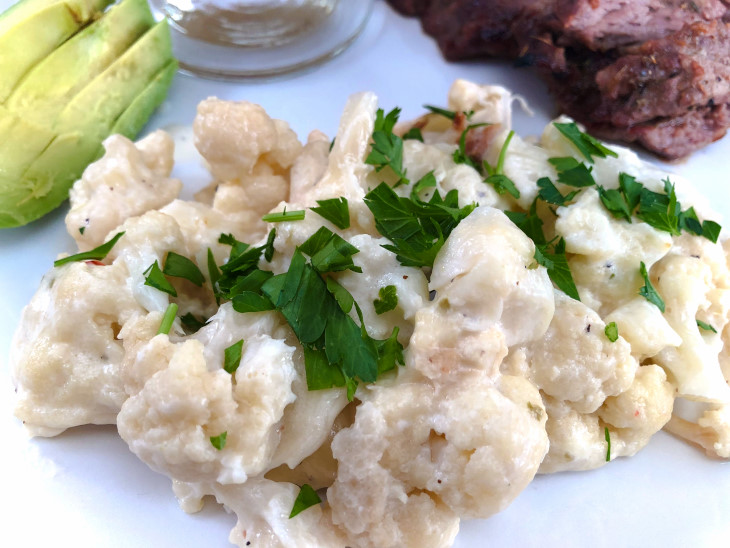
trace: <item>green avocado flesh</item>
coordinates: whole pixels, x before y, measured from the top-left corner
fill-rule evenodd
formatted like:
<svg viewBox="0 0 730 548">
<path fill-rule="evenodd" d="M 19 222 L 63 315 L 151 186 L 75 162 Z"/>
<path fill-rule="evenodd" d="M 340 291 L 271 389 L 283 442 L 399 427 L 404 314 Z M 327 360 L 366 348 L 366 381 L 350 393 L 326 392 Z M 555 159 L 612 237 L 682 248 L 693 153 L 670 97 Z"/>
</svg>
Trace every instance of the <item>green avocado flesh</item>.
<svg viewBox="0 0 730 548">
<path fill-rule="evenodd" d="M 36 219 L 57 207 L 67 198 L 69 189 L 88 165 L 103 153 L 102 141 L 113 132 L 133 139 L 165 97 L 178 65 L 172 55 L 169 31 L 165 22 L 155 24 L 146 0 L 123 0 L 100 15 L 108 0 L 68 0 L 64 2 L 45 0 L 24 0 L 0 16 L 0 51 L 4 40 L 22 26 L 39 17 L 52 7 L 60 6 L 69 14 L 68 6 L 74 2 L 77 14 L 92 14 L 72 34 L 24 71 L 22 76 L 7 96 L 0 101 L 0 228 L 19 226 Z M 5 59 L 0 52 L 0 67 Z"/>
</svg>

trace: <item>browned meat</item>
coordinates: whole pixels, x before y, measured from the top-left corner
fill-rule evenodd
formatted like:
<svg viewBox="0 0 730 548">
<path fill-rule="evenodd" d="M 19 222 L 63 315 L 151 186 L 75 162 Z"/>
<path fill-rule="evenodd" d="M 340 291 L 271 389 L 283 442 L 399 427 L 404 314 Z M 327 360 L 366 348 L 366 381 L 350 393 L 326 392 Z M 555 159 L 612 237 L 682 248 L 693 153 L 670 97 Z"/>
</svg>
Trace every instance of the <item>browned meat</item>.
<svg viewBox="0 0 730 548">
<path fill-rule="evenodd" d="M 671 159 L 680 157 L 723 136 L 730 123 L 730 0 L 389 0 L 399 11 L 420 16 L 424 30 L 436 38 L 445 57 L 452 60 L 477 57 L 504 57 L 517 59 L 520 64 L 533 66 L 546 81 L 562 110 L 584 124 L 598 136 L 639 144 L 661 156 Z"/>
</svg>

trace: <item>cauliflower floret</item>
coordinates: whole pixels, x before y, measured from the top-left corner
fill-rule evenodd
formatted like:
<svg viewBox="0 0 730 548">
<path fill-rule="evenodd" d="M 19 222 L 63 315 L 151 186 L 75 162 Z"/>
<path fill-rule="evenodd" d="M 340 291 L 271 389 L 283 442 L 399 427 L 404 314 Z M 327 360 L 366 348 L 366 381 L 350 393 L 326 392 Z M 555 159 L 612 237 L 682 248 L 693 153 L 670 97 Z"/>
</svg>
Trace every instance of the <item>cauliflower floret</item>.
<svg viewBox="0 0 730 548">
<path fill-rule="evenodd" d="M 331 142 L 325 134 L 316 130 L 309 134 L 307 142 L 291 168 L 291 180 L 289 202 L 294 203 L 304 203 L 306 195 L 324 175 L 328 167 L 328 160 Z"/>
<path fill-rule="evenodd" d="M 547 328 L 554 311 L 553 289 L 545 268 L 528 268 L 533 261 L 534 245 L 501 211 L 486 207 L 479 207 L 456 227 L 435 260 L 429 288 L 436 291 L 441 306 L 458 310 L 471 330 L 478 331 L 498 321 L 509 346 L 525 342 L 543 334 Z"/>
<path fill-rule="evenodd" d="M 615 342 L 611 342 L 604 333 L 605 325 L 598 314 L 580 302 L 556 290 L 555 297 L 555 313 L 545 336 L 528 345 L 526 357 L 529 364 L 530 378 L 543 392 L 556 399 L 568 401 L 578 413 L 592 413 L 603 403 L 607 396 L 614 396 L 626 390 L 632 382 L 639 363 L 632 357 L 630 345 L 620 336 Z"/>
<path fill-rule="evenodd" d="M 715 405 L 704 411 L 696 424 L 674 415 L 666 427 L 667 431 L 703 448 L 708 456 L 730 459 L 730 405 Z"/>
<path fill-rule="evenodd" d="M 36 294 L 24 310 L 11 346 L 10 369 L 17 391 L 16 416 L 23 420 L 31 434 L 49 436 L 58 434 L 67 428 L 84 424 L 113 424 L 126 395 L 119 372 L 124 353 L 121 342 L 117 337 L 122 326 L 131 318 L 145 313 L 126 284 L 128 273 L 122 264 L 108 266 L 84 262 L 74 262 L 51 270 L 43 279 Z"/>
<path fill-rule="evenodd" d="M 65 221 L 68 233 L 75 239 L 81 252 L 101 245 L 108 233 L 129 218 L 160 207 L 170 202 L 178 196 L 182 186 L 180 180 L 168 178 L 172 168 L 174 144 L 171 137 L 163 131 L 156 131 L 135 144 L 121 135 L 112 135 L 104 141 L 105 153 L 101 159 L 87 167 L 81 179 L 75 183 L 70 192 L 71 207 Z"/>
<path fill-rule="evenodd" d="M 206 364 L 203 345 L 199 341 L 189 340 L 181 344 L 174 352 L 167 368 L 154 374 L 139 392 L 126 401 L 118 416 L 119 433 L 136 455 L 154 469 L 184 481 L 216 481 L 222 483 L 244 483 L 249 476 L 258 475 L 266 468 L 279 436 L 277 427 L 282 417 L 284 407 L 294 400 L 291 384 L 296 373 L 292 360 L 293 349 L 282 342 L 263 335 L 258 335 L 245 340 L 240 366 L 233 375 L 222 369 L 222 364 Z M 210 439 L 225 432 L 227 436 L 225 446 L 220 450 L 214 447 Z"/>
<path fill-rule="evenodd" d="M 596 190 L 589 188 L 582 191 L 573 205 L 557 208 L 558 218 L 555 223 L 555 231 L 565 239 L 567 252 L 574 255 L 569 260 L 571 271 L 582 299 L 602 315 L 634 298 L 643 284 L 639 269 L 640 262 L 644 262 L 647 269 L 668 252 L 672 245 L 671 235 L 659 231 L 644 223 L 638 222 L 630 223 L 613 218 L 601 202 Z"/>
<path fill-rule="evenodd" d="M 714 277 L 711 266 L 700 258 L 672 253 L 656 264 L 651 273 L 655 288 L 664 300 L 666 307 L 665 316 L 669 324 L 683 338 L 680 347 L 667 347 L 656 356 L 657 362 L 669 370 L 680 394 L 691 399 L 719 403 L 730 403 L 730 389 L 722 374 L 718 356 L 723 346 L 721 334 L 699 329 L 697 322 L 698 316 L 704 311 L 719 306 L 720 310 L 711 315 L 719 321 L 727 321 L 729 291 L 721 285 L 725 282 Z M 724 328 L 724 324 L 717 324 L 717 332 Z"/>
<path fill-rule="evenodd" d="M 647 444 L 650 438 L 670 420 L 674 398 L 674 390 L 662 368 L 652 363 L 638 368 L 633 382 L 629 388 L 617 396 L 610 396 L 595 413 L 582 414 L 567 402 L 557 400 L 546 395 L 544 399 L 548 418 L 546 427 L 550 442 L 550 448 L 539 469 L 540 473 L 586 470 L 600 467 L 608 462 L 605 428 L 608 428 L 611 447 L 609 458 L 614 459 L 621 456 L 632 456 Z"/>
<path fill-rule="evenodd" d="M 682 343 L 682 339 L 671 327 L 658 307 L 641 296 L 637 297 L 614 310 L 605 317 L 606 324 L 615 322 L 621 335 L 630 345 L 632 354 L 640 362 L 647 358 L 654 356 L 667 346 L 676 347 Z"/>
</svg>

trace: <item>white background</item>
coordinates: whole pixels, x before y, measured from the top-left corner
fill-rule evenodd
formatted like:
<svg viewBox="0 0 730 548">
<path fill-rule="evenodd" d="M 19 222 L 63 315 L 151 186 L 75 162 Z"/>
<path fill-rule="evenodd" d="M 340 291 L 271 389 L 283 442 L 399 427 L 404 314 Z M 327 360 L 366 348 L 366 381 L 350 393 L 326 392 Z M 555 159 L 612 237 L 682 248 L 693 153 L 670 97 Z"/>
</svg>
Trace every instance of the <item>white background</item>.
<svg viewBox="0 0 730 548">
<path fill-rule="evenodd" d="M 67 205 L 27 227 L 0 231 L 0 547 L 225 547 L 235 519 L 211 503 L 200 514 L 189 516 L 178 509 L 167 479 L 151 471 L 131 454 L 112 427 L 80 427 L 53 439 L 28 439 L 18 421 L 12 417 L 12 387 L 9 380 L 7 358 L 11 336 L 23 307 L 29 300 L 59 251 L 75 251 L 62 223 Z M 507 510 L 485 521 L 465 522 L 457 539 L 456 547 L 712 546 L 730 546 L 730 464 L 711 460 L 698 451 L 661 432 L 642 453 L 631 459 L 618 459 L 598 471 L 538 477 Z M 420 114 L 423 103 L 444 105 L 451 81 L 460 77 L 483 83 L 499 83 L 526 97 L 536 116 L 517 115 L 514 125 L 520 134 L 537 133 L 556 113 L 542 83 L 531 74 L 502 62 L 445 64 L 434 42 L 422 34 L 418 21 L 401 18 L 379 0 L 363 35 L 343 55 L 310 72 L 271 82 L 238 84 L 207 81 L 178 74 L 166 101 L 147 129 L 191 124 L 198 101 L 211 95 L 234 100 L 244 99 L 262 104 L 272 116 L 289 121 L 303 141 L 311 129 L 320 129 L 332 136 L 348 94 L 366 89 L 378 93 L 383 108 L 403 107 L 403 120 Z M 690 160 L 666 168 L 690 177 L 728 218 L 730 139 L 725 139 L 694 154 Z M 197 170 L 189 158 L 177 170 L 178 177 Z M 205 181 L 192 177 L 184 193 Z M 0 0 L 0 10 L 10 5 L 10 0 Z"/>
</svg>

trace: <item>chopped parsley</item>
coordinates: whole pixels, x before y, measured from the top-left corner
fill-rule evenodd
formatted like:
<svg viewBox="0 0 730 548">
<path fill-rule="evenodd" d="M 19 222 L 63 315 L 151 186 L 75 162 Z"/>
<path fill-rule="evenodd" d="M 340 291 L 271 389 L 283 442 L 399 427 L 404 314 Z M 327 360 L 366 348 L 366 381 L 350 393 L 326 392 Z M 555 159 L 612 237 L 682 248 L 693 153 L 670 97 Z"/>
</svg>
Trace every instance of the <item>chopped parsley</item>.
<svg viewBox="0 0 730 548">
<path fill-rule="evenodd" d="M 267 222 L 273 223 L 277 222 L 298 221 L 302 221 L 305 217 L 305 210 L 286 211 L 286 207 L 283 212 L 278 212 L 267 214 L 262 217 L 262 221 Z"/>
<path fill-rule="evenodd" d="M 170 250 L 166 257 L 162 272 L 169 276 L 178 277 L 186 279 L 198 286 L 202 286 L 205 280 L 205 278 L 195 263 L 191 260 Z"/>
<path fill-rule="evenodd" d="M 536 182 L 539 189 L 538 194 L 539 198 L 546 202 L 554 205 L 563 206 L 571 202 L 579 190 L 573 191 L 563 196 L 561 193 L 549 178 L 545 177 L 542 177 Z"/>
<path fill-rule="evenodd" d="M 493 186 L 499 195 L 501 195 L 507 192 L 516 199 L 520 198 L 520 193 L 511 179 L 504 174 L 503 169 L 507 149 L 512 138 L 515 132 L 511 130 L 508 134 L 499 153 L 497 164 L 493 167 L 487 162 L 483 160 L 483 166 L 488 175 L 484 182 Z"/>
<path fill-rule="evenodd" d="M 84 234 L 86 227 L 84 226 L 82 226 L 78 228 L 79 233 L 82 235 Z"/>
<path fill-rule="evenodd" d="M 608 427 L 604 427 L 604 434 L 607 445 L 606 456 L 605 458 L 606 462 L 610 462 L 611 458 L 611 444 L 610 435 Z"/>
<path fill-rule="evenodd" d="M 395 309 L 398 303 L 397 290 L 395 285 L 390 285 L 379 288 L 379 298 L 374 300 L 373 303 L 376 314 L 380 315 L 384 313 Z"/>
<path fill-rule="evenodd" d="M 607 156 L 618 157 L 617 153 L 607 148 L 597 140 L 591 136 L 581 131 L 575 123 L 556 123 L 553 124 L 558 130 L 584 157 L 588 162 L 593 163 L 593 157 L 606 158 Z"/>
<path fill-rule="evenodd" d="M 616 322 L 611 322 L 605 326 L 604 332 L 606 336 L 610 342 L 616 342 L 619 336 L 618 329 Z"/>
<path fill-rule="evenodd" d="M 176 297 L 177 293 L 175 289 L 172 285 L 166 278 L 159 266 L 158 262 L 156 261 L 143 272 L 145 279 L 144 285 L 150 286 L 169 294 L 174 297 Z"/>
<path fill-rule="evenodd" d="M 239 367 L 242 355 L 242 349 L 244 342 L 242 338 L 241 340 L 224 349 L 224 365 L 223 369 L 230 374 L 234 374 Z"/>
<path fill-rule="evenodd" d="M 364 163 L 375 166 L 375 171 L 379 172 L 386 168 L 390 168 L 398 179 L 394 186 L 410 183 L 406 176 L 406 171 L 403 167 L 403 140 L 393 132 L 393 128 L 398 119 L 401 110 L 396 107 L 386 115 L 382 109 L 377 109 L 372 138 L 373 142 L 371 150 Z"/>
<path fill-rule="evenodd" d="M 208 247 L 207 256 L 207 264 L 209 276 L 211 283 L 216 298 L 216 302 L 219 306 L 220 302 L 220 295 L 217 287 L 217 283 L 221 276 L 221 273 L 217 266 L 212 250 Z"/>
<path fill-rule="evenodd" d="M 178 305 L 174 303 L 170 303 L 167 308 L 164 314 L 160 325 L 157 334 L 168 334 L 172 326 L 178 310 Z"/>
<path fill-rule="evenodd" d="M 583 163 L 578 161 L 571 157 L 557 157 L 553 158 L 549 158 L 548 162 L 553 165 L 558 173 L 558 182 L 571 186 L 579 188 L 594 186 L 595 182 L 592 175 L 592 167 L 588 167 Z"/>
<path fill-rule="evenodd" d="M 290 519 L 294 517 L 303 511 L 313 506 L 322 502 L 315 490 L 309 484 L 303 484 L 300 489 L 300 491 L 296 498 L 292 509 L 289 518 Z"/>
<path fill-rule="evenodd" d="M 350 216 L 348 202 L 345 197 L 317 201 L 318 207 L 309 208 L 322 217 L 331 222 L 340 229 L 346 229 L 350 227 Z"/>
<path fill-rule="evenodd" d="M 116 234 L 113 238 L 101 245 L 91 250 L 68 256 L 54 261 L 54 267 L 57 267 L 67 263 L 88 260 L 103 260 L 118 241 L 124 234 L 124 231 Z"/>
<path fill-rule="evenodd" d="M 710 324 L 703 322 L 699 320 L 696 320 L 697 326 L 702 329 L 706 331 L 710 331 L 713 333 L 717 333 L 717 330 Z"/>
<path fill-rule="evenodd" d="M 644 297 L 650 302 L 658 307 L 663 314 L 665 311 L 665 303 L 651 283 L 644 261 L 640 262 L 640 273 L 644 280 L 644 285 L 639 289 L 639 294 Z"/>
<path fill-rule="evenodd" d="M 436 190 L 428 202 L 398 196 L 388 185 L 382 183 L 366 195 L 364 201 L 373 214 L 378 232 L 393 243 L 382 247 L 396 254 L 398 260 L 403 266 L 431 267 L 437 254 L 452 231 L 476 207 L 473 203 L 462 208 L 458 208 L 458 191 L 454 189 L 448 192 L 444 198 Z"/>
<path fill-rule="evenodd" d="M 275 251 L 274 245 L 274 241 L 276 237 L 276 229 L 272 229 L 267 236 L 267 240 L 264 246 L 264 257 L 267 262 L 271 262 Z"/>
<path fill-rule="evenodd" d="M 227 430 L 216 436 L 212 436 L 209 438 L 212 446 L 216 449 L 220 451 L 225 447 L 227 438 Z"/>
<path fill-rule="evenodd" d="M 423 105 L 423 107 L 432 113 L 443 116 L 453 121 L 456 117 L 457 113 L 453 111 L 430 105 Z"/>
<path fill-rule="evenodd" d="M 478 166 L 470 156 L 466 152 L 466 138 L 469 131 L 481 127 L 491 125 L 487 123 L 479 123 L 477 124 L 470 124 L 461 133 L 458 144 L 458 148 L 452 154 L 453 161 L 458 164 L 466 164 L 477 170 L 480 170 Z"/>
<path fill-rule="evenodd" d="M 190 312 L 189 312 L 184 315 L 180 317 L 181 322 L 188 331 L 192 333 L 196 332 L 200 329 L 205 326 L 207 322 L 198 318 Z"/>
<path fill-rule="evenodd" d="M 350 270 L 361 274 L 362 269 L 354 264 L 352 256 L 359 253 L 358 249 L 339 236 L 323 226 L 302 244 L 298 249 L 303 253 L 311 257 L 312 266 L 320 273 Z"/>
<path fill-rule="evenodd" d="M 412 127 L 403 135 L 402 140 L 416 140 L 422 142 L 424 142 L 423 136 L 420 128 L 416 127 Z"/>
<path fill-rule="evenodd" d="M 437 181 L 433 171 L 430 171 L 422 177 L 413 185 L 410 196 L 411 196 L 411 200 L 417 200 L 419 192 L 427 188 L 432 188 L 437 186 Z"/>
</svg>

